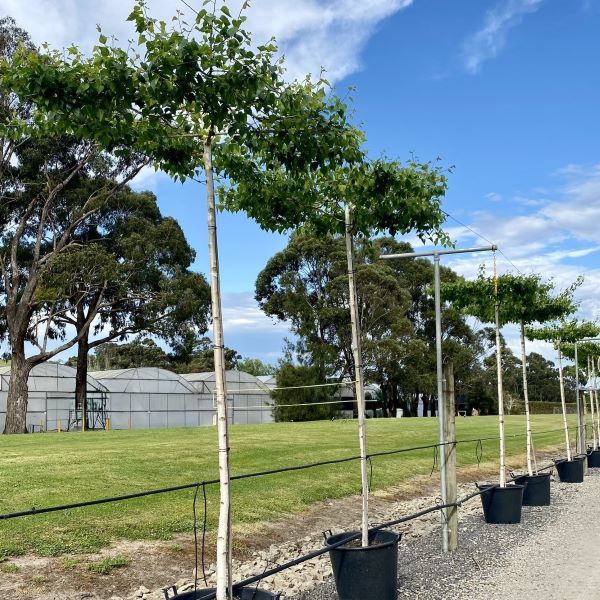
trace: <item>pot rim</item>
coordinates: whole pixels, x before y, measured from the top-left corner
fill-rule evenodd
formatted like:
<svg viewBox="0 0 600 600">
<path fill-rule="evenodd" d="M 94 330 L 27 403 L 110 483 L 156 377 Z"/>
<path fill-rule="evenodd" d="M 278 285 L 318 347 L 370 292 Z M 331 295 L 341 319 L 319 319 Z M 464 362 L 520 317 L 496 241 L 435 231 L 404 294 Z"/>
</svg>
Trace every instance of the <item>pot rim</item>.
<svg viewBox="0 0 600 600">
<path fill-rule="evenodd" d="M 349 547 L 345 545 L 339 546 L 335 548 L 331 548 L 330 551 L 341 550 L 345 552 L 353 552 L 360 551 L 364 552 L 368 551 L 381 549 L 398 544 L 402 536 L 402 533 L 396 532 L 390 529 L 382 529 L 378 531 L 395 535 L 395 539 L 380 543 L 371 545 L 365 547 L 361 546 L 353 547 Z M 325 541 L 325 546 L 330 546 L 329 542 L 332 538 L 344 535 L 345 536 L 349 536 L 360 533 L 359 531 L 351 531 L 349 532 L 344 532 L 327 537 Z M 350 540 L 351 542 L 356 540 Z"/>
</svg>

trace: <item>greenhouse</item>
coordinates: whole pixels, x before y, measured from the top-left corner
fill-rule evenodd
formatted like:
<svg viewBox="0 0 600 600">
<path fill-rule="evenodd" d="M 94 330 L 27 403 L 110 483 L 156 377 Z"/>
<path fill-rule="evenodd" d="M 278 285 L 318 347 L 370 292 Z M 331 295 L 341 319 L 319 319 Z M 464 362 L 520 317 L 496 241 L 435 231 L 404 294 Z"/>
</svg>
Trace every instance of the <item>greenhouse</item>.
<svg viewBox="0 0 600 600">
<path fill-rule="evenodd" d="M 76 370 L 66 365 L 50 362 L 46 362 L 34 367 L 29 375 L 28 384 L 28 400 L 27 427 L 29 431 L 48 431 L 73 429 L 79 426 L 78 416 L 79 412 L 75 410 L 75 384 Z M 108 394 L 106 387 L 89 375 L 87 379 L 88 416 L 90 427 L 97 428 L 104 428 L 105 424 L 104 420 Z M 11 366 L 0 367 L 0 428 L 4 429 Z"/>
<path fill-rule="evenodd" d="M 212 424 L 214 411 L 211 395 L 198 393 L 195 387 L 179 375 L 165 369 L 145 367 L 119 370 L 98 371 L 90 374 L 105 386 L 109 393 L 109 400 L 107 412 L 111 429 L 142 428 L 189 427 Z"/>
<path fill-rule="evenodd" d="M 273 422 L 271 399 L 268 386 L 256 377 L 246 372 L 231 370 L 226 370 L 226 383 L 229 411 L 229 419 L 232 424 L 253 424 Z M 210 398 L 211 406 L 216 405 L 213 400 L 216 388 L 215 373 L 210 372 L 186 374 L 182 375 L 199 393 Z"/>
</svg>

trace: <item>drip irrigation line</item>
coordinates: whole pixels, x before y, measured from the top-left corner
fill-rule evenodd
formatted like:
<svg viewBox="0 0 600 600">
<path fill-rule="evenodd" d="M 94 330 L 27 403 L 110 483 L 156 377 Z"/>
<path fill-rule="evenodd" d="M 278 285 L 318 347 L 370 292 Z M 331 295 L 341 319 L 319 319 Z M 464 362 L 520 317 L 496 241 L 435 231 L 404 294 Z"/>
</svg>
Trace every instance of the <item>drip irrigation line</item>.
<svg viewBox="0 0 600 600">
<path fill-rule="evenodd" d="M 129 500 L 166 493 L 170 493 L 199 487 L 220 484 L 219 478 L 202 481 L 121 495 L 61 505 L 31 509 L 10 513 L 0 514 L 0 521 L 10 519 L 81 508 Z M 229 481 L 237 481 L 252 478 L 304 470 L 324 466 L 356 461 L 362 458 L 358 455 L 354 456 L 274 469 L 232 476 Z M 388 456 L 404 453 L 435 448 L 451 444 L 460 444 L 493 440 L 498 440 L 498 437 L 486 437 L 461 440 L 453 442 L 437 443 L 386 451 L 377 452 L 368 454 L 369 458 Z M 536 432 L 536 435 L 561 431 L 561 429 Z M 527 434 L 513 434 L 505 437 L 521 437 Z"/>
<path fill-rule="evenodd" d="M 265 571 L 259 575 L 253 576 L 232 585 L 234 590 L 259 582 L 266 578 L 279 573 L 292 567 L 327 553 L 350 542 L 360 539 L 362 533 L 356 532 L 347 536 L 335 543 L 326 545 L 318 549 L 287 562 Z M 382 529 L 388 528 L 420 517 L 433 512 L 443 510 L 447 508 L 458 507 L 459 503 L 450 503 L 446 504 L 439 504 L 422 510 L 400 518 L 379 524 L 369 529 L 369 538 Z M 216 591 L 203 596 L 206 600 L 214 600 L 216 597 Z"/>
</svg>

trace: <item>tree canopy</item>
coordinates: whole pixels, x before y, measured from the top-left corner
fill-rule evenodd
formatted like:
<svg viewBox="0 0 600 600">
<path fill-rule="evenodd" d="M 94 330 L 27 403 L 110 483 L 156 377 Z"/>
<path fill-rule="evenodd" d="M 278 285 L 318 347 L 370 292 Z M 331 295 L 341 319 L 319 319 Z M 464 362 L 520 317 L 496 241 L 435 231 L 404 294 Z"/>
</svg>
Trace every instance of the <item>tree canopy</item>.
<svg viewBox="0 0 600 600">
<path fill-rule="evenodd" d="M 563 317 L 574 312 L 576 307 L 573 303 L 573 293 L 582 281 L 578 280 L 566 290 L 558 294 L 553 294 L 556 286 L 550 281 L 543 282 L 540 275 L 534 274 L 529 275 L 506 273 L 496 276 L 487 276 L 483 267 L 475 280 L 460 280 L 442 286 L 442 297 L 454 306 L 475 317 L 483 323 L 495 323 L 495 304 L 498 303 L 500 327 L 509 323 L 525 324 L 542 323 Z"/>
</svg>

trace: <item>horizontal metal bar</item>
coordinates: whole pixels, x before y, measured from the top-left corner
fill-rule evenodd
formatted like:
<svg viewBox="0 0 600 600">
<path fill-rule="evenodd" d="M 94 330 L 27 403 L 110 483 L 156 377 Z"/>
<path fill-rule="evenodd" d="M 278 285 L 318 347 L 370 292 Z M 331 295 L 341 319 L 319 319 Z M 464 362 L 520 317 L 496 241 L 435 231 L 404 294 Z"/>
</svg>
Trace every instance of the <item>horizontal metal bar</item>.
<svg viewBox="0 0 600 600">
<path fill-rule="evenodd" d="M 470 248 L 446 250 L 439 250 L 418 252 L 394 254 L 388 254 L 380 255 L 380 259 L 389 259 L 410 258 L 419 257 L 436 256 L 454 254 L 470 253 L 491 251 L 495 251 L 499 248 L 495 245 L 490 245 L 490 246 Z"/>
</svg>

